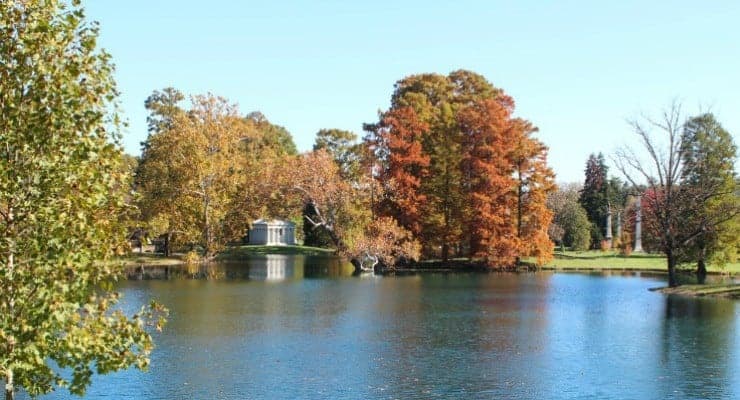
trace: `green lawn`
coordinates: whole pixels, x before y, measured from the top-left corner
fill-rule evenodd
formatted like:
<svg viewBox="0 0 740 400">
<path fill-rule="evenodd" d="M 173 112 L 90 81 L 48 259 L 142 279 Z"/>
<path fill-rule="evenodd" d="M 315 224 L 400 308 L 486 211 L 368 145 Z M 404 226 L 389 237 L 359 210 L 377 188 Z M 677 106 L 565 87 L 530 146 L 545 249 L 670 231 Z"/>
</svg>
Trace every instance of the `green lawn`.
<svg viewBox="0 0 740 400">
<path fill-rule="evenodd" d="M 569 270 L 576 270 L 580 269 L 591 270 L 631 270 L 654 271 L 665 271 L 667 268 L 665 258 L 660 255 L 640 253 L 634 253 L 628 257 L 620 255 L 616 252 L 612 251 L 603 252 L 599 251 L 587 251 L 581 252 L 567 251 L 563 252 L 557 251 L 554 254 L 554 259 L 545 265 L 542 269 Z M 740 263 L 726 264 L 722 269 L 711 265 L 708 269 L 710 273 L 722 273 L 735 274 L 740 273 Z M 685 269 L 692 269 L 696 266 L 686 265 Z"/>
</svg>

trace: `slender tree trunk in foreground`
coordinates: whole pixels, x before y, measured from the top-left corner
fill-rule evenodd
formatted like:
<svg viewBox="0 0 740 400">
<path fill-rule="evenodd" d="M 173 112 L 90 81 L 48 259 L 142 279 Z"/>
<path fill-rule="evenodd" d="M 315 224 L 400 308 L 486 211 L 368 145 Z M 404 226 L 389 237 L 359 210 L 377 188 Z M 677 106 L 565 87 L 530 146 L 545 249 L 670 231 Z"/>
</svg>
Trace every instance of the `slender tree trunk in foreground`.
<svg viewBox="0 0 740 400">
<path fill-rule="evenodd" d="M 5 400 L 13 400 L 14 398 L 14 389 L 13 374 L 12 370 L 7 370 L 5 376 L 6 383 L 5 388 Z"/>
<path fill-rule="evenodd" d="M 14 378 L 12 369 L 8 366 L 5 372 L 5 400 L 14 400 Z M 10 237 L 7 271 L 7 277 L 10 282 L 12 287 L 15 269 L 14 260 L 14 255 L 15 249 L 14 247 L 15 241 Z M 7 231 L 12 232 L 14 223 L 14 210 L 12 206 L 9 206 L 6 218 L 8 230 Z M 7 348 L 8 354 L 12 353 L 15 345 L 15 339 L 12 334 L 7 339 L 8 343 Z M 8 306 L 11 316 L 14 314 L 14 307 L 15 301 L 13 295 L 11 295 Z M 5 290 L 11 291 L 15 289 L 11 287 L 11 288 L 2 288 Z"/>
</svg>

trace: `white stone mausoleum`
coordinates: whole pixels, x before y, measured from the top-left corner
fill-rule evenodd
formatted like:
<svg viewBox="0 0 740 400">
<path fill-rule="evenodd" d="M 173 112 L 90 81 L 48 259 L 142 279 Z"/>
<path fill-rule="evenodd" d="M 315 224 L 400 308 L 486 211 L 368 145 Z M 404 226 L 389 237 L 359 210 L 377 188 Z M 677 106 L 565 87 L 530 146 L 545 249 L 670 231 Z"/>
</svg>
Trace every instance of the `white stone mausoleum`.
<svg viewBox="0 0 740 400">
<path fill-rule="evenodd" d="M 279 220 L 276 219 L 268 221 L 263 219 L 258 219 L 252 223 L 252 227 L 249 231 L 249 244 L 258 245 L 295 245 L 295 224 L 289 221 Z"/>
</svg>

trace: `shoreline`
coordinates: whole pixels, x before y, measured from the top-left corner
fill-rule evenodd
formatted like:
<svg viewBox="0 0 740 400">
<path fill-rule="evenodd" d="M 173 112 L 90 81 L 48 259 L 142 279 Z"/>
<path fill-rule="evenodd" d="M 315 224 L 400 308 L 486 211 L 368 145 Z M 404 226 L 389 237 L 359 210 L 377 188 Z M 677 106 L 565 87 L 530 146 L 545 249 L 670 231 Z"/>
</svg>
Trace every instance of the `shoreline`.
<svg viewBox="0 0 740 400">
<path fill-rule="evenodd" d="M 543 271 L 566 272 L 623 272 L 668 274 L 661 256 L 643 254 L 627 257 L 607 253 L 591 252 L 583 252 L 572 255 L 556 253 L 554 259 L 543 266 L 536 266 L 532 261 L 524 260 L 518 266 L 511 268 L 488 268 L 479 263 L 465 259 L 452 259 L 446 262 L 438 260 L 428 260 L 400 266 L 387 272 L 520 272 Z M 300 246 L 258 246 L 244 245 L 228 247 L 218 254 L 211 260 L 204 262 L 232 262 L 246 260 L 256 256 L 273 255 L 298 255 L 320 257 L 334 257 L 334 250 Z M 136 267 L 178 266 L 187 264 L 182 253 L 176 253 L 169 257 L 159 253 L 132 253 L 124 257 L 114 259 L 108 262 L 120 265 L 125 268 Z M 740 275 L 740 266 L 736 263 L 723 268 L 709 266 L 707 275 L 732 277 Z M 685 275 L 694 274 L 693 268 L 678 268 L 677 272 Z"/>
<path fill-rule="evenodd" d="M 690 297 L 702 297 L 723 298 L 739 300 L 740 298 L 740 284 L 688 284 L 675 287 L 660 287 L 649 289 L 651 291 L 659 292 L 666 295 L 674 295 Z"/>
<path fill-rule="evenodd" d="M 445 265 L 435 262 L 421 263 L 400 267 L 393 270 L 385 271 L 378 274 L 385 276 L 431 273 L 451 274 L 460 273 L 529 273 L 536 272 L 598 274 L 619 274 L 625 276 L 666 276 L 668 271 L 651 268 L 627 267 L 581 267 L 547 266 L 536 268 L 526 264 L 514 269 L 489 269 L 475 263 L 457 261 Z M 693 297 L 701 297 L 724 298 L 740 300 L 740 284 L 730 284 L 724 283 L 716 284 L 709 283 L 705 284 L 684 284 L 674 288 L 666 287 L 658 287 L 649 289 L 650 291 L 659 292 L 665 295 L 673 295 Z M 136 254 L 123 259 L 113 260 L 121 262 L 121 267 L 127 269 L 150 269 L 175 267 L 179 268 L 189 265 L 178 255 L 167 257 L 157 254 Z M 220 257 L 213 261 L 230 262 L 249 259 L 248 255 L 261 255 L 265 253 L 257 253 L 249 254 L 243 253 L 238 257 Z M 713 270 L 707 273 L 712 276 L 735 277 L 737 273 Z M 684 269 L 677 272 L 683 275 L 695 275 L 693 270 Z M 327 251 L 312 255 L 330 255 Z"/>
</svg>

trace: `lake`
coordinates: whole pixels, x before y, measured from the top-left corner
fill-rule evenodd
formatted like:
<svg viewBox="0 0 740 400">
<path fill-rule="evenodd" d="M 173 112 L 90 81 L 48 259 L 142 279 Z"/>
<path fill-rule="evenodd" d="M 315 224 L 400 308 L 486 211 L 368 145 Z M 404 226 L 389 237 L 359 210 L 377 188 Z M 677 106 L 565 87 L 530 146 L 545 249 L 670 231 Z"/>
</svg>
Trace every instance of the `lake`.
<svg viewBox="0 0 740 400">
<path fill-rule="evenodd" d="M 562 273 L 424 273 L 401 276 L 351 276 L 351 267 L 335 259 L 294 256 L 268 256 L 240 264 L 137 270 L 120 286 L 126 308 L 132 310 L 153 298 L 167 306 L 171 313 L 164 332 L 157 334 L 150 372 L 127 371 L 95 378 L 86 399 L 423 399 L 436 398 L 591 399 L 740 398 L 740 301 L 674 297 L 648 291 L 650 287 L 665 286 L 665 277 Z M 42 398 L 75 398 L 62 391 Z"/>
</svg>

